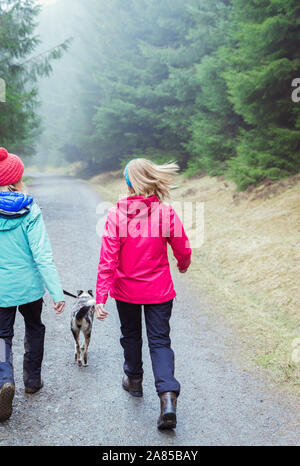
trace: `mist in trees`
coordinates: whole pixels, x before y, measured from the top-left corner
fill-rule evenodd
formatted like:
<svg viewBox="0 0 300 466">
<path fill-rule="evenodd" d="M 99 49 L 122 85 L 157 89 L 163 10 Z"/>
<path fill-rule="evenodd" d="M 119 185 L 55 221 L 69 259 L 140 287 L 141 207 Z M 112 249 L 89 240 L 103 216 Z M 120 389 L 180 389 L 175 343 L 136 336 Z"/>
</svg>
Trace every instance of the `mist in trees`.
<svg viewBox="0 0 300 466">
<path fill-rule="evenodd" d="M 188 176 L 198 174 L 225 175 L 235 181 L 239 190 L 260 182 L 265 178 L 278 179 L 298 172 L 300 168 L 300 107 L 291 100 L 292 80 L 300 76 L 299 45 L 300 33 L 300 4 L 295 0 L 264 0 L 252 2 L 244 0 L 112 0 L 58 0 L 56 4 L 44 6 L 39 17 L 38 33 L 42 41 L 42 50 L 49 50 L 69 38 L 73 38 L 68 51 L 61 59 L 53 64 L 53 73 L 48 79 L 43 78 L 39 86 L 41 105 L 38 114 L 41 119 L 43 131 L 39 139 L 36 159 L 43 163 L 67 164 L 82 161 L 82 173 L 87 175 L 106 170 L 117 169 L 130 158 L 144 156 L 157 161 L 176 160 Z M 18 133 L 11 136 L 18 148 Z M 6 129 L 4 141 L 11 142 Z"/>
<path fill-rule="evenodd" d="M 49 76 L 52 70 L 52 64 L 53 60 L 59 59 L 67 49 L 69 42 L 68 40 L 58 43 L 50 49 L 42 52 L 38 51 L 41 41 L 35 33 L 40 7 L 32 0 L 21 1 L 11 0 L 1 0 L 0 7 L 0 77 L 6 82 L 6 100 L 0 104 L 0 145 L 7 147 L 10 152 L 16 152 L 23 156 L 30 156 L 35 150 L 36 142 L 40 128 L 40 119 L 38 113 L 39 98 L 38 93 L 38 79 L 43 76 Z"/>
</svg>

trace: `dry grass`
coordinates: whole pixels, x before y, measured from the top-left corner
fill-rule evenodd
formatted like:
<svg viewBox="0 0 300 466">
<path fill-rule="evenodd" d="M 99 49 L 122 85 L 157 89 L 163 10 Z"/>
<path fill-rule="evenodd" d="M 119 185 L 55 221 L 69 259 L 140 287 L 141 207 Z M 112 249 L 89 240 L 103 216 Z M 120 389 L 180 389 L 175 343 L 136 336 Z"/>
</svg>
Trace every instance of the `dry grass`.
<svg viewBox="0 0 300 466">
<path fill-rule="evenodd" d="M 256 188 L 244 193 L 236 193 L 234 185 L 221 177 L 217 179 L 206 177 L 187 180 L 180 176 L 178 180 L 178 187 L 173 193 L 173 200 L 196 201 L 205 201 L 205 240 L 202 247 L 193 251 L 192 274 L 201 291 L 207 298 L 215 311 L 226 318 L 238 333 L 243 349 L 243 357 L 268 370 L 276 382 L 284 383 L 288 387 L 300 389 L 299 370 L 291 361 L 292 350 L 291 343 L 300 333 L 299 303 L 300 299 L 300 270 L 299 251 L 300 221 L 300 174 L 283 181 L 272 183 L 268 181 Z M 126 187 L 122 177 L 122 173 L 119 171 L 92 178 L 92 182 L 97 188 L 105 200 L 116 201 L 119 197 L 119 193 L 126 195 Z"/>
</svg>

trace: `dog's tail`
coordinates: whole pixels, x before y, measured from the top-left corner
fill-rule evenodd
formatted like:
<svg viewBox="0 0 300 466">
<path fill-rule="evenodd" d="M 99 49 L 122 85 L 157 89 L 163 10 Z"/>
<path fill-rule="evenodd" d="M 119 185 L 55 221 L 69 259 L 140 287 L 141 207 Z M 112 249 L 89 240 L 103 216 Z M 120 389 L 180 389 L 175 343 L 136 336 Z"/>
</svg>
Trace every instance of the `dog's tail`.
<svg viewBox="0 0 300 466">
<path fill-rule="evenodd" d="M 88 312 L 89 312 L 90 308 L 89 306 L 83 306 L 75 315 L 76 320 L 80 320 L 84 318 Z"/>
</svg>

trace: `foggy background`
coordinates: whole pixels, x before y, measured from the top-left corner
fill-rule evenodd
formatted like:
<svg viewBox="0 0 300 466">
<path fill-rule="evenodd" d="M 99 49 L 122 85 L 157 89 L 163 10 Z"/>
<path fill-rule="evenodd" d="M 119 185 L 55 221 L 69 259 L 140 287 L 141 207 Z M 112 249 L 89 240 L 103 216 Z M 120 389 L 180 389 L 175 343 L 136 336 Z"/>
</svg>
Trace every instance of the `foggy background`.
<svg viewBox="0 0 300 466">
<path fill-rule="evenodd" d="M 243 0 L 73 0 L 43 1 L 41 12 L 34 9 L 38 2 L 31 0 L 25 1 L 6 0 L 1 2 L 0 15 L 4 22 L 0 48 L 0 74 L 8 83 L 7 103 L 0 107 L 0 136 L 2 144 L 24 157 L 31 156 L 30 163 L 40 166 L 76 167 L 74 173 L 88 177 L 105 171 L 118 170 L 133 157 L 146 157 L 158 162 L 176 160 L 186 176 L 224 176 L 235 183 L 238 190 L 244 190 L 265 180 L 275 181 L 298 173 L 300 169 L 300 106 L 292 95 L 298 93 L 291 85 L 300 76 L 299 55 L 300 25 L 294 20 L 300 16 L 300 5 L 294 0 L 254 2 Z"/>
</svg>

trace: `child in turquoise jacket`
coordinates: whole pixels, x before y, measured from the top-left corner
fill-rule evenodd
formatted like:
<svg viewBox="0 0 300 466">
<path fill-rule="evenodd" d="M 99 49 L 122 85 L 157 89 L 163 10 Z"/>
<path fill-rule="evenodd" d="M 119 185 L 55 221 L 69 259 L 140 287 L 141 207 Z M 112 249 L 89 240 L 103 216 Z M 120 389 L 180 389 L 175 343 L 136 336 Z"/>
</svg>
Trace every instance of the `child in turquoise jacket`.
<svg viewBox="0 0 300 466">
<path fill-rule="evenodd" d="M 25 324 L 25 349 L 23 369 L 23 376 L 26 393 L 35 393 L 42 387 L 41 370 L 43 356 L 45 328 L 41 320 L 43 297 L 46 287 L 54 300 L 54 308 L 58 314 L 63 313 L 65 305 L 63 292 L 57 271 L 53 261 L 51 247 L 40 208 L 34 201 L 32 197 L 23 193 L 22 175 L 25 169 L 20 158 L 0 147 L 0 422 L 10 418 L 12 411 L 12 403 L 15 391 L 12 360 L 12 344 L 14 323 L 17 307 L 24 318 Z"/>
</svg>

